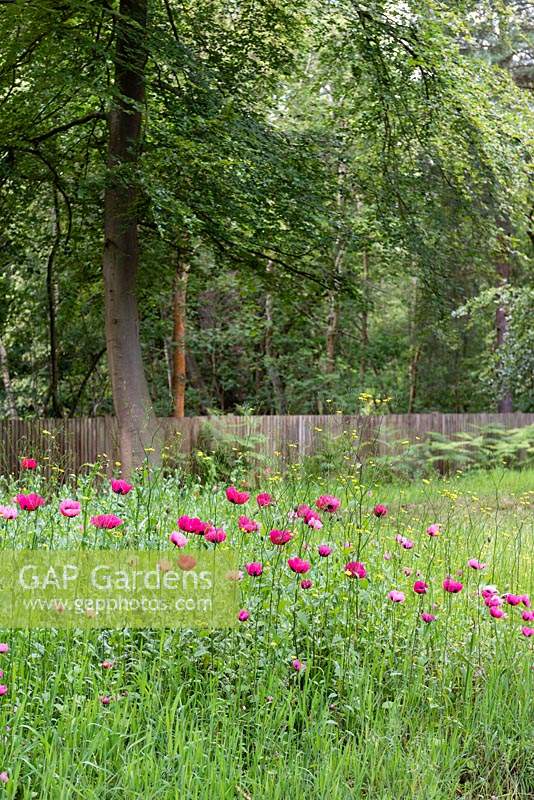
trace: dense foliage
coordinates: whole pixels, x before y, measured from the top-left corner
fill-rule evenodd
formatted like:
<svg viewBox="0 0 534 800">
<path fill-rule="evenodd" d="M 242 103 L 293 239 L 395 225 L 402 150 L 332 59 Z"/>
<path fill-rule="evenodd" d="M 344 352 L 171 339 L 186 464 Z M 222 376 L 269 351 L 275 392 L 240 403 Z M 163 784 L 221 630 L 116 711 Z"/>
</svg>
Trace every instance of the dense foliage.
<svg viewBox="0 0 534 800">
<path fill-rule="evenodd" d="M 523 2 L 395 2 L 346 0 L 339 2 L 176 2 L 154 0 L 148 3 L 142 154 L 134 175 L 140 190 L 137 212 L 141 250 L 138 289 L 144 362 L 156 414 L 169 415 L 174 405 L 175 298 L 178 263 L 187 263 L 186 338 L 186 409 L 189 414 L 254 408 L 258 413 L 291 412 L 358 411 L 363 393 L 390 397 L 392 411 L 491 411 L 508 394 L 518 410 L 532 410 L 532 217 L 527 185 L 532 157 L 532 13 Z M 0 255 L 0 408 L 8 415 L 61 415 L 110 413 L 113 408 L 103 325 L 102 250 L 103 193 L 110 174 L 106 162 L 108 112 L 117 95 L 112 77 L 119 12 L 118 3 L 17 1 L 0 5 L 0 183 L 1 246 Z M 506 327 L 499 340 L 495 328 L 495 310 L 502 309 Z M 127 184 L 135 168 L 122 165 L 118 178 Z"/>
</svg>

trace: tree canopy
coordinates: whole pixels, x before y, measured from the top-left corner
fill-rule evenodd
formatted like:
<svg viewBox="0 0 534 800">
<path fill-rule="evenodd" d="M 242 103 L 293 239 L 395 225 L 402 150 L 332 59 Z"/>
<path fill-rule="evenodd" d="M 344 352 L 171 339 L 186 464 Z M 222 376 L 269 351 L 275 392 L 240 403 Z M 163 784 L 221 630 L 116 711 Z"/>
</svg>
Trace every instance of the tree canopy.
<svg viewBox="0 0 534 800">
<path fill-rule="evenodd" d="M 58 415 L 111 413 L 122 390 L 131 404 L 142 383 L 115 376 L 112 368 L 138 350 L 147 392 L 142 404 L 148 414 L 205 413 L 209 410 L 305 413 L 323 409 L 357 412 L 363 394 L 389 398 L 394 411 L 477 411 L 511 403 L 520 410 L 534 409 L 529 356 L 532 303 L 533 202 L 531 192 L 534 65 L 532 8 L 525 2 L 339 0 L 335 2 L 122 0 L 40 0 L 36 3 L 16 1 L 0 4 L 0 212 L 2 216 L 0 335 L 0 402 L 6 415 Z M 110 331 L 127 294 L 132 325 L 111 361 Z M 110 214 L 114 221 L 116 259 L 106 266 Z M 108 280 L 127 273 L 132 280 L 120 289 Z"/>
</svg>

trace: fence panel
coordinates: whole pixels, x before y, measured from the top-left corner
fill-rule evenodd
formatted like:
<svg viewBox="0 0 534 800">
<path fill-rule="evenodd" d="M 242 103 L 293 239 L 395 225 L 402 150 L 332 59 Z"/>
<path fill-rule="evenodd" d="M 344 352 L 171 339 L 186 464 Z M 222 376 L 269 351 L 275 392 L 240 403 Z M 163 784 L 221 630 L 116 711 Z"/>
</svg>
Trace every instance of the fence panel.
<svg viewBox="0 0 534 800">
<path fill-rule="evenodd" d="M 359 441 L 372 442 L 363 450 L 381 453 L 403 441 L 414 443 L 434 432 L 450 437 L 459 432 L 472 432 L 489 425 L 498 425 L 507 428 L 516 428 L 534 424 L 534 414 L 520 413 L 499 414 L 495 413 L 459 414 L 430 413 L 363 417 L 346 415 L 258 416 L 242 417 L 229 415 L 213 417 L 188 417 L 181 419 L 160 419 L 169 451 L 188 455 L 201 445 L 203 425 L 207 422 L 223 433 L 232 434 L 246 440 L 254 437 L 256 451 L 268 457 L 279 457 L 282 463 L 290 464 L 316 452 L 325 436 L 338 436 L 343 433 L 354 438 L 356 447 Z M 22 420 L 0 419 L 0 473 L 6 474 L 18 471 L 21 456 L 34 455 L 51 468 L 63 470 L 68 474 L 79 471 L 85 465 L 94 463 L 98 458 L 105 457 L 112 463 L 118 459 L 118 432 L 116 419 L 108 417 L 64 419 L 34 419 Z"/>
</svg>

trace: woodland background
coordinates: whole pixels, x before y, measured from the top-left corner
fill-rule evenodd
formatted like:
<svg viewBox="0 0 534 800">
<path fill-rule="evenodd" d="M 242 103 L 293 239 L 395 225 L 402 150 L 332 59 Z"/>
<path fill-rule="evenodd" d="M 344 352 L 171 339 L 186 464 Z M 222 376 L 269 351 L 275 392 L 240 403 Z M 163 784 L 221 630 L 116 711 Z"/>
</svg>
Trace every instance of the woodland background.
<svg viewBox="0 0 534 800">
<path fill-rule="evenodd" d="M 0 413 L 7 417 L 102 415 L 116 412 L 121 394 L 158 416 L 219 412 L 268 414 L 355 413 L 377 405 L 395 412 L 534 411 L 534 330 L 532 157 L 533 153 L 534 9 L 527 0 L 384 1 L 172 0 L 43 0 L 31 2 L 0 2 Z M 111 219 L 119 236 L 130 235 L 126 260 L 106 268 L 128 272 L 129 285 L 103 290 Z M 115 380 L 109 366 L 111 318 L 127 314 L 127 329 L 114 352 Z M 141 361 L 130 360 L 137 347 L 137 314 Z"/>
</svg>

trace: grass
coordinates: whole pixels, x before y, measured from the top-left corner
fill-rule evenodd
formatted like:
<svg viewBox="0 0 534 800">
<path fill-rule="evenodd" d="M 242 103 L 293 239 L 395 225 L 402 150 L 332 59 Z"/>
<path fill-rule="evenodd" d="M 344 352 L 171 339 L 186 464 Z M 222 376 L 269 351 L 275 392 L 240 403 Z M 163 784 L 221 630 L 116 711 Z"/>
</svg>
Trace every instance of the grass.
<svg viewBox="0 0 534 800">
<path fill-rule="evenodd" d="M 20 512 L 17 520 L 0 521 L 1 547 L 164 547 L 180 513 L 200 516 L 226 526 L 228 540 L 217 548 L 235 548 L 241 566 L 254 558 L 266 566 L 261 579 L 244 576 L 241 585 L 250 619 L 230 630 L 0 631 L 0 639 L 11 647 L 0 659 L 8 694 L 0 698 L 0 767 L 10 779 L 0 790 L 8 798 L 58 800 L 150 798 L 289 800 L 303 796 L 320 800 L 385 800 L 522 799 L 534 798 L 534 639 L 521 635 L 521 609 L 506 606 L 506 619 L 492 619 L 479 596 L 480 585 L 495 583 L 500 591 L 534 592 L 533 545 L 534 472 L 496 470 L 425 482 L 380 485 L 375 476 L 314 483 L 295 472 L 264 487 L 276 496 L 277 505 L 257 511 L 253 498 L 242 508 L 227 503 L 223 487 L 185 486 L 176 475 L 137 475 L 134 490 L 124 498 L 115 495 L 92 474 L 62 487 L 33 472 L 2 486 L 0 504 L 22 489 L 41 491 L 48 503 L 36 513 Z M 323 515 L 324 529 L 315 531 L 286 515 L 298 502 L 310 503 L 327 490 L 341 498 L 341 511 Z M 286 564 L 287 557 L 298 553 L 312 561 L 313 586 L 305 592 Z M 89 523 L 90 514 L 113 511 L 126 521 L 117 531 L 96 531 Z M 58 516 L 59 497 L 75 496 L 82 502 L 82 515 L 70 520 Z M 268 542 L 267 530 L 289 527 L 296 533 L 293 541 L 278 550 Z M 240 534 L 235 520 L 243 512 L 262 520 L 261 534 Z M 344 575 L 344 563 L 351 560 L 364 561 L 369 577 L 361 582 Z M 459 573 L 465 589 L 458 595 L 446 595 L 441 586 L 444 576 Z M 411 590 L 418 570 L 431 587 L 422 599 Z M 334 546 L 330 558 L 318 558 L 315 547 L 324 541 Z M 390 589 L 403 590 L 407 601 L 395 605 L 386 598 Z M 387 504 L 390 513 L 380 520 L 370 512 L 377 501 Z M 439 538 L 428 537 L 425 527 L 438 521 L 444 528 Z M 468 570 L 468 557 L 488 562 L 484 572 Z M 435 612 L 436 621 L 426 626 L 418 617 L 422 608 Z M 187 551 L 213 546 L 192 535 Z M 407 551 L 394 539 L 399 534 L 413 539 L 414 547 Z M 306 666 L 298 673 L 291 664 L 297 656 Z M 113 669 L 102 669 L 104 658 L 113 661 Z"/>
</svg>

